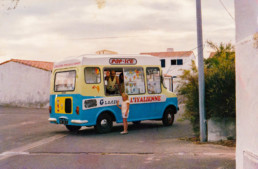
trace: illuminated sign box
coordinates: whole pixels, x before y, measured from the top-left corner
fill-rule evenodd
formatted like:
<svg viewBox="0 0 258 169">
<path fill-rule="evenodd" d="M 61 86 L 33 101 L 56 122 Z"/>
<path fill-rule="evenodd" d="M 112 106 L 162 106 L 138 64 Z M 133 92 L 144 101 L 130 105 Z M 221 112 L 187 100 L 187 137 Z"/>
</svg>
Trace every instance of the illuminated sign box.
<svg viewBox="0 0 258 169">
<path fill-rule="evenodd" d="M 137 64 L 137 60 L 134 58 L 110 58 L 109 63 L 112 65 L 136 65 Z"/>
</svg>

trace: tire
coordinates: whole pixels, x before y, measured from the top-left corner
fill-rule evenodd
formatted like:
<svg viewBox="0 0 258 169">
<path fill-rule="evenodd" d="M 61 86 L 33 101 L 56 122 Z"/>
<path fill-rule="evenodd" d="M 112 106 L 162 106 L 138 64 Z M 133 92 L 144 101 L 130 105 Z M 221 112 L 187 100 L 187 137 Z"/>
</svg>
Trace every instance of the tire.
<svg viewBox="0 0 258 169">
<path fill-rule="evenodd" d="M 113 124 L 112 117 L 108 114 L 102 114 L 98 117 L 96 125 L 94 127 L 97 132 L 101 134 L 103 133 L 107 133 L 111 131 Z"/>
<path fill-rule="evenodd" d="M 140 125 L 141 121 L 133 121 L 132 123 L 135 125 Z"/>
<path fill-rule="evenodd" d="M 71 132 L 76 132 L 80 130 L 81 126 L 80 126 L 66 125 L 66 128 Z"/>
<path fill-rule="evenodd" d="M 172 126 L 174 121 L 174 109 L 170 107 L 171 108 L 167 108 L 164 113 L 163 116 L 162 121 L 164 126 Z"/>
</svg>

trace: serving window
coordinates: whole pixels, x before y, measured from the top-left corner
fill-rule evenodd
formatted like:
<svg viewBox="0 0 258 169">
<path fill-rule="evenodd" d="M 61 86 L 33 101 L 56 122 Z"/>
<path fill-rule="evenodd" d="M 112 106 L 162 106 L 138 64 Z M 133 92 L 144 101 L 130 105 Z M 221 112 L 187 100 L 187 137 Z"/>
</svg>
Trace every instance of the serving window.
<svg viewBox="0 0 258 169">
<path fill-rule="evenodd" d="M 104 77 L 104 83 L 105 95 L 107 96 L 122 95 L 120 94 L 124 92 L 124 83 L 123 72 L 123 68 L 106 67 L 105 69 L 104 67 L 104 73 L 103 71 Z"/>
<path fill-rule="evenodd" d="M 158 68 L 152 67 L 154 68 L 147 68 L 146 71 L 147 79 L 148 87 L 147 85 L 148 93 L 151 94 L 157 94 L 161 93 L 161 84 L 160 73 L 160 69 Z"/>
<path fill-rule="evenodd" d="M 124 78 L 125 92 L 128 94 L 144 94 L 145 92 L 144 74 L 143 68 L 137 68 L 133 67 L 135 68 L 124 68 Z"/>
<path fill-rule="evenodd" d="M 101 80 L 100 69 L 97 67 L 86 67 L 84 70 L 85 82 L 88 84 L 97 84 L 101 82 Z"/>
<path fill-rule="evenodd" d="M 75 89 L 76 72 L 75 70 L 70 70 L 72 71 L 58 72 L 55 74 L 55 81 L 54 90 L 57 92 L 70 91 L 74 91 Z"/>
</svg>

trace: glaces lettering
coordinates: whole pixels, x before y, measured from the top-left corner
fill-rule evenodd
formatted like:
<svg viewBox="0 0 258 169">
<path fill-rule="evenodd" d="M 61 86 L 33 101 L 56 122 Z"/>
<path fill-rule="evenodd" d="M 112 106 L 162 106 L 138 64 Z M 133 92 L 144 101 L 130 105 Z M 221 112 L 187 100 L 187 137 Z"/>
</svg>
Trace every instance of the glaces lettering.
<svg viewBox="0 0 258 169">
<path fill-rule="evenodd" d="M 102 104 L 107 105 L 113 105 L 117 104 L 117 100 L 108 100 L 106 101 L 102 99 L 100 101 L 100 105 L 104 105 Z"/>
</svg>

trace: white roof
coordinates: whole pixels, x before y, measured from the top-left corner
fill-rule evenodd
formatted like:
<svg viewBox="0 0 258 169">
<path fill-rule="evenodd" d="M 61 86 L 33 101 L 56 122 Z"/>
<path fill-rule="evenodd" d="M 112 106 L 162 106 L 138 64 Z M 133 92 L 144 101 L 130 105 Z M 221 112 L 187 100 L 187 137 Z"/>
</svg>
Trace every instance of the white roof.
<svg viewBox="0 0 258 169">
<path fill-rule="evenodd" d="M 138 55 L 140 54 L 132 55 L 134 54 L 128 55 L 129 54 L 124 55 L 118 54 L 120 55 L 114 54 L 115 55 L 110 54 L 108 55 L 83 55 L 76 57 L 71 57 L 61 61 L 57 62 L 54 63 L 54 68 L 58 68 L 71 67 L 79 65 L 158 65 L 159 67 L 160 63 L 160 59 L 156 57 L 149 55 Z"/>
</svg>

